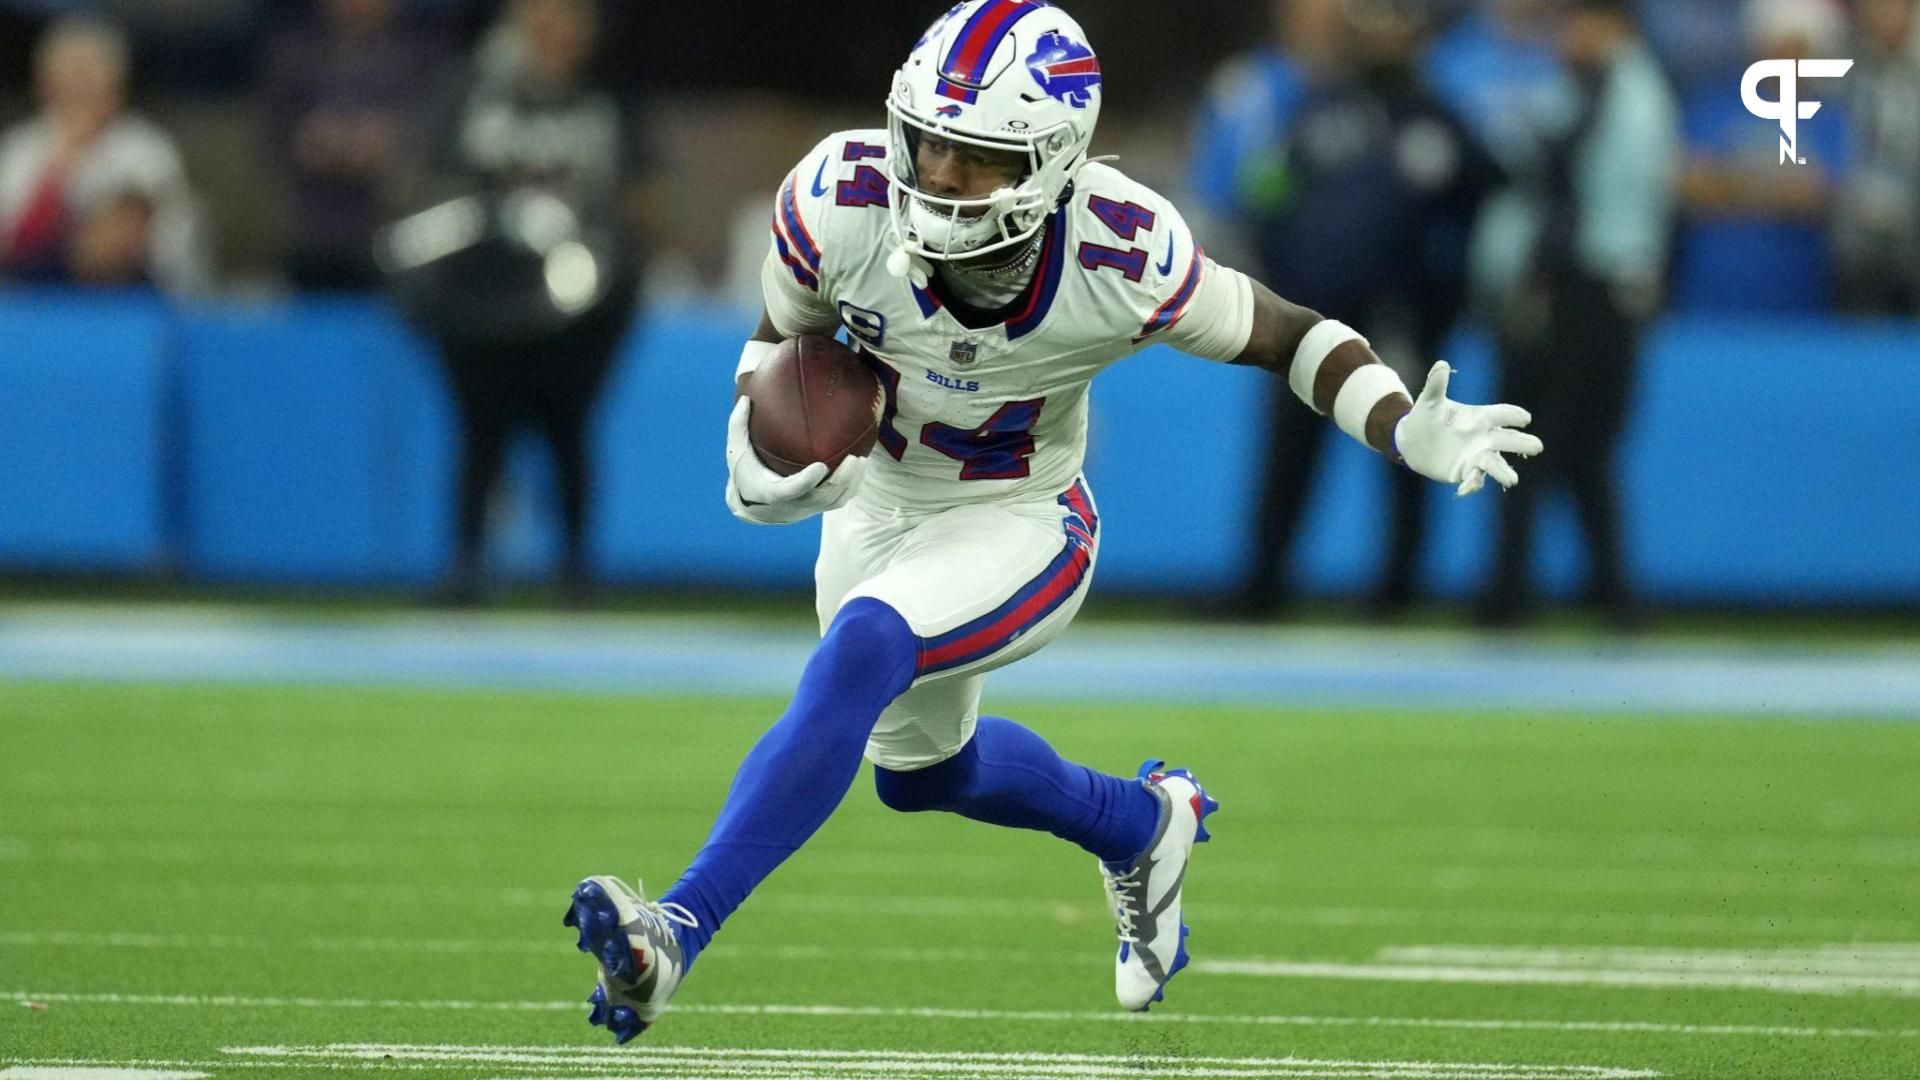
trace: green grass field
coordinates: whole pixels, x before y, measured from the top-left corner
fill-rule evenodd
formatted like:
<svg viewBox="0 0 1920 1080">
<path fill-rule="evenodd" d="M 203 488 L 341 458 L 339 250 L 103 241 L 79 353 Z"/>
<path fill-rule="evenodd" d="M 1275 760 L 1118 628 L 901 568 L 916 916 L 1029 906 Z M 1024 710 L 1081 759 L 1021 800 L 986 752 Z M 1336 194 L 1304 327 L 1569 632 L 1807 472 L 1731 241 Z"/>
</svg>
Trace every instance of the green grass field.
<svg viewBox="0 0 1920 1080">
<path fill-rule="evenodd" d="M 570 886 L 586 873 L 640 874 L 655 889 L 668 885 L 703 837 L 736 764 L 778 702 L 340 689 L 0 684 L 0 1077 L 111 1076 L 113 1067 L 244 1077 L 375 1072 L 427 1077 L 1089 1077 L 1200 1076 L 1912 1078 L 1920 1064 L 1920 725 L 1699 718 L 988 704 L 1041 730 L 1071 757 L 1126 773 L 1151 753 L 1191 766 L 1223 803 L 1187 880 L 1194 964 L 1146 1019 L 1118 1013 L 1111 996 L 1111 940 L 1091 859 L 1049 837 L 881 808 L 864 773 L 837 817 L 726 926 L 659 1025 L 626 1049 L 584 1020 L 592 967 L 559 923 Z"/>
</svg>

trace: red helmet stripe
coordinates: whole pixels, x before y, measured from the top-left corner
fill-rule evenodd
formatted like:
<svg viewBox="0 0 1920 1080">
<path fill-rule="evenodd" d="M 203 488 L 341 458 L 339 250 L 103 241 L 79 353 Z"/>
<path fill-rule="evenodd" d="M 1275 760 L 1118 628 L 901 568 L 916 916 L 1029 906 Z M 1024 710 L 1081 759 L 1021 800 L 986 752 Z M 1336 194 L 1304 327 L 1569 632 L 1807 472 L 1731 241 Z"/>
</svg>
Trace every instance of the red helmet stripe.
<svg viewBox="0 0 1920 1080">
<path fill-rule="evenodd" d="M 988 0 L 964 25 L 940 70 L 941 77 L 965 84 L 977 84 L 984 75 L 987 64 L 1002 40 L 1020 18 L 1047 4 L 1042 0 Z"/>
</svg>

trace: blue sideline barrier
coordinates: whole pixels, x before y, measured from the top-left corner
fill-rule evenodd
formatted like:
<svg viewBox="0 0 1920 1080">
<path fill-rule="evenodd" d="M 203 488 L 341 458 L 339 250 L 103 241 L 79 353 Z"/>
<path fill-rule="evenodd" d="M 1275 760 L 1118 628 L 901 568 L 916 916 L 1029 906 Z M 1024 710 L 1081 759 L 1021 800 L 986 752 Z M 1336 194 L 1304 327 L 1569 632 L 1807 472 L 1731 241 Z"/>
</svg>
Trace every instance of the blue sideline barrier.
<svg viewBox="0 0 1920 1080">
<path fill-rule="evenodd" d="M 167 495 L 171 488 L 165 460 L 169 445 L 169 314 L 158 302 L 116 297 L 66 297 L 32 291 L 0 293 L 0 566 L 72 570 L 136 571 L 158 566 L 168 558 Z"/>
<path fill-rule="evenodd" d="M 181 570 L 193 579 L 267 582 L 427 584 L 445 568 L 454 459 L 449 409 L 432 354 L 383 303 L 338 301 L 167 309 L 148 300 L 9 292 L 0 308 L 0 570 Z M 1677 601 L 1920 602 L 1920 473 L 1904 466 L 1920 455 L 1920 331 L 1908 325 L 1676 318 L 1650 337 L 1621 474 L 1632 569 L 1650 597 Z M 656 312 L 637 328 L 608 389 L 595 438 L 603 479 L 594 543 L 603 574 L 618 582 L 805 585 L 818 527 L 755 528 L 736 523 L 721 505 L 723 418 L 734 354 L 752 318 L 736 310 L 703 308 Z M 1268 393 L 1267 376 L 1152 349 L 1107 371 L 1096 384 L 1088 471 L 1103 517 L 1100 576 L 1106 589 L 1189 592 L 1228 586 L 1246 556 Z M 1298 573 L 1309 592 L 1352 595 L 1370 585 L 1378 562 L 1386 475 L 1378 459 L 1342 439 L 1323 462 Z M 1457 501 L 1436 484 L 1425 579 L 1440 595 L 1468 595 L 1482 582 L 1496 494 Z M 498 518 L 498 557 L 510 572 L 535 572 L 551 558 L 550 487 L 541 450 L 517 447 Z M 1549 498 L 1536 574 L 1554 593 L 1568 593 L 1583 573 L 1569 511 Z M 1457 397 L 1485 400 L 1493 373 L 1485 341 L 1462 334 L 1451 348 Z"/>
</svg>

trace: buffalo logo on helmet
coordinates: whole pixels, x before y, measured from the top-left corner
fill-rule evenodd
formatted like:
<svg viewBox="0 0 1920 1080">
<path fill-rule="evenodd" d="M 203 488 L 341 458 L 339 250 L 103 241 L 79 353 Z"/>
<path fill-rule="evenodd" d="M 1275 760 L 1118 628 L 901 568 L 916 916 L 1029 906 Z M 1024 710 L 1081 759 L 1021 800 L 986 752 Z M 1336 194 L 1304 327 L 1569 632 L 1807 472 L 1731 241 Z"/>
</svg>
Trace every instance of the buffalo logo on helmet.
<svg viewBox="0 0 1920 1080">
<path fill-rule="evenodd" d="M 949 119 L 956 119 L 961 115 L 962 109 L 958 104 L 946 104 L 933 111 L 938 116 Z"/>
<path fill-rule="evenodd" d="M 1027 59 L 1027 65 L 1041 89 L 1050 96 L 1076 108 L 1084 108 L 1091 103 L 1093 93 L 1101 83 L 1099 61 L 1089 46 L 1054 30 L 1041 37 L 1034 52 Z"/>
</svg>

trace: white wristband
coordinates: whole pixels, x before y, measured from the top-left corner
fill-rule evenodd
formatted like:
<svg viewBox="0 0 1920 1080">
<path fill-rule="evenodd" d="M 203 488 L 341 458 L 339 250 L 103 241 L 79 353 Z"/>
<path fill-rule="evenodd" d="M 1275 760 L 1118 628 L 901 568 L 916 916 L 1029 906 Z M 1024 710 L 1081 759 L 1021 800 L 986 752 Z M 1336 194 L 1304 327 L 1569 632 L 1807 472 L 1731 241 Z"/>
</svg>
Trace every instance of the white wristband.
<svg viewBox="0 0 1920 1080">
<path fill-rule="evenodd" d="M 741 376 L 751 374 L 778 345 L 775 343 L 756 340 L 749 340 L 744 344 L 736 370 L 736 382 Z"/>
<path fill-rule="evenodd" d="M 1337 393 L 1333 411 L 1335 422 L 1340 429 L 1363 444 L 1367 445 L 1366 422 L 1375 405 L 1394 393 L 1406 394 L 1407 390 L 1399 375 L 1384 364 L 1375 362 L 1364 365 L 1350 374 Z"/>
<path fill-rule="evenodd" d="M 1357 341 L 1366 346 L 1368 340 L 1347 325 L 1336 320 L 1327 319 L 1313 325 L 1303 337 L 1290 364 L 1288 377 L 1290 386 L 1296 396 L 1316 412 L 1313 389 L 1318 370 L 1329 353 L 1338 346 L 1350 341 Z"/>
</svg>

